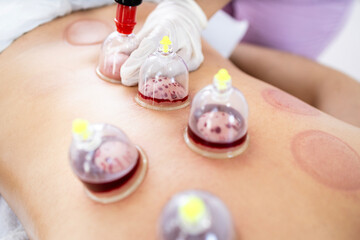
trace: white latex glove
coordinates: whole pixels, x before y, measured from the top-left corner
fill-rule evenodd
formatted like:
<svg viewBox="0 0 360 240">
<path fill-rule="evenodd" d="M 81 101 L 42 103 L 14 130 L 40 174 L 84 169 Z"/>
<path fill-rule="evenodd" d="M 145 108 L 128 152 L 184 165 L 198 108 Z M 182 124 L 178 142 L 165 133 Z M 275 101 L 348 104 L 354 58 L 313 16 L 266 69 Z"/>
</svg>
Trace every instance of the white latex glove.
<svg viewBox="0 0 360 240">
<path fill-rule="evenodd" d="M 173 44 L 173 50 L 182 57 L 188 67 L 189 71 L 194 71 L 200 66 L 204 58 L 202 53 L 201 38 L 201 31 L 207 26 L 207 17 L 198 4 L 193 0 L 163 0 L 149 16 L 140 32 L 137 34 L 140 44 L 138 48 L 130 56 L 126 62 L 122 65 L 121 72 L 122 84 L 129 86 L 137 85 L 139 78 L 139 74 L 140 68 L 149 55 L 153 53 L 158 49 L 159 43 L 165 35 L 169 36 Z"/>
<path fill-rule="evenodd" d="M 114 3 L 114 0 L 25 0 L 0 0 L 0 52 L 10 45 L 16 38 L 44 23 L 51 21 L 57 17 L 62 16 L 71 12 L 74 11 L 91 8 Z"/>
</svg>

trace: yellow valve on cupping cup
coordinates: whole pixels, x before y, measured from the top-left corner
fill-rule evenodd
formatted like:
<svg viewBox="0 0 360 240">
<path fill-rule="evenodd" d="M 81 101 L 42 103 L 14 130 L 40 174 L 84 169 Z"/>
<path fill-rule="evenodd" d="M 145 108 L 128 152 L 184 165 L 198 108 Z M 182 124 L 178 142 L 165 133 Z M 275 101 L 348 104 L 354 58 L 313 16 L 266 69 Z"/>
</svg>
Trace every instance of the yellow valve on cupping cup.
<svg viewBox="0 0 360 240">
<path fill-rule="evenodd" d="M 168 53 L 169 51 L 169 47 L 172 43 L 169 37 L 168 36 L 164 36 L 162 40 L 161 39 L 160 43 L 163 47 L 163 51 L 164 53 Z"/>
<path fill-rule="evenodd" d="M 221 69 L 215 76 L 215 81 L 217 86 L 219 90 L 224 90 L 228 87 L 227 84 L 228 83 L 231 81 L 231 77 L 226 69 Z"/>
<path fill-rule="evenodd" d="M 193 224 L 200 220 L 205 214 L 206 212 L 206 208 L 205 204 L 201 198 L 193 196 L 188 199 L 187 199 L 185 204 L 184 205 L 180 207 L 179 211 L 181 218 L 185 221 L 190 224 Z"/>
<path fill-rule="evenodd" d="M 89 125 L 90 125 L 88 121 L 83 119 L 75 119 L 72 124 L 72 129 L 73 133 L 79 135 L 83 140 L 87 140 L 89 138 L 90 134 Z"/>
</svg>

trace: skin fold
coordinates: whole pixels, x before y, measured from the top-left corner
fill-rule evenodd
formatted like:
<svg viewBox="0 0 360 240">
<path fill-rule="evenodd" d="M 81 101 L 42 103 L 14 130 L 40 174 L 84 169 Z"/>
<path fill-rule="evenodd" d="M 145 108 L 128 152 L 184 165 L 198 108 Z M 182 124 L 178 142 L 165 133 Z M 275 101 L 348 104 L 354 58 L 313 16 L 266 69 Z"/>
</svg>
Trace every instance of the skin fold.
<svg viewBox="0 0 360 240">
<path fill-rule="evenodd" d="M 299 165 L 294 157 L 292 144 L 300 133 L 308 131 L 319 131 L 330 134 L 350 146 L 356 154 L 360 153 L 360 129 L 321 112 L 306 115 L 277 108 L 265 101 L 262 95 L 263 90 L 276 88 L 244 73 L 229 61 L 223 58 L 204 42 L 203 46 L 205 60 L 200 69 L 190 74 L 190 95 L 191 99 L 201 89 L 212 82 L 213 76 L 220 68 L 227 68 L 232 76 L 234 85 L 244 93 L 249 105 L 249 126 L 250 146 L 241 156 L 228 160 L 213 160 L 204 158 L 191 151 L 183 141 L 183 133 L 188 121 L 190 107 L 172 112 L 161 112 L 144 109 L 135 103 L 136 87 L 130 88 L 105 82 L 99 79 L 95 72 L 101 44 L 81 45 L 70 45 L 64 37 L 64 33 L 70 24 L 82 19 L 102 21 L 112 28 L 114 24 L 111 16 L 115 16 L 115 5 L 103 8 L 75 13 L 43 25 L 21 37 L 0 55 L 0 191 L 20 219 L 31 239 L 157 239 L 157 224 L 162 208 L 173 194 L 183 190 L 192 189 L 207 190 L 222 199 L 231 212 L 239 239 L 277 239 L 352 240 L 360 238 L 360 190 L 338 188 L 320 181 Z M 78 180 L 71 170 L 68 157 L 68 150 L 71 140 L 71 121 L 79 117 L 87 119 L 91 122 L 105 122 L 120 127 L 133 142 L 145 150 L 149 159 L 149 168 L 145 180 L 134 194 L 120 202 L 108 205 L 103 205 L 93 202 L 85 195 L 82 183 Z M 137 31 L 154 6 L 146 3 L 139 7 Z M 321 163 L 316 172 L 323 171 Z M 341 160 L 344 156 L 340 154 L 336 157 Z"/>
</svg>

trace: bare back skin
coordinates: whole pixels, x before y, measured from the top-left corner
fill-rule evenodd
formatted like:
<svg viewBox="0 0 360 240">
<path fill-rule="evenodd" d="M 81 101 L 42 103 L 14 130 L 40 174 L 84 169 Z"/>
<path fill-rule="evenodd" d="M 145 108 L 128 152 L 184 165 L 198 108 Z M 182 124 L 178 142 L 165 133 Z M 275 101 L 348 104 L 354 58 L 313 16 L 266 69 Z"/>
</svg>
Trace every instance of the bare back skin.
<svg viewBox="0 0 360 240">
<path fill-rule="evenodd" d="M 280 239 L 349 240 L 360 239 L 360 129 L 336 119 L 273 87 L 245 74 L 204 43 L 205 61 L 199 70 L 190 75 L 190 94 L 192 98 L 202 88 L 211 83 L 213 75 L 221 68 L 227 68 L 233 78 L 233 84 L 243 92 L 249 104 L 250 113 L 249 122 L 250 145 L 244 154 L 231 160 L 213 160 L 204 158 L 191 151 L 184 142 L 183 133 L 187 124 L 190 107 L 172 112 L 161 112 L 144 109 L 133 101 L 138 89 L 106 83 L 97 77 L 95 70 L 100 50 L 100 43 L 113 29 L 114 5 L 103 8 L 72 14 L 41 26 L 21 37 L 0 55 L 0 191 L 20 219 L 31 239 L 157 239 L 157 224 L 162 208 L 172 195 L 182 190 L 193 189 L 203 189 L 215 194 L 225 202 L 232 214 L 239 239 Z M 149 157 L 149 169 L 145 180 L 137 191 L 125 200 L 112 204 L 104 205 L 93 202 L 85 195 L 82 184 L 71 171 L 68 158 L 68 150 L 71 139 L 71 121 L 77 117 L 85 118 L 92 122 L 105 122 L 117 126 L 126 132 L 132 141 L 143 148 Z M 138 30 L 154 6 L 144 4 L 139 8 L 138 21 Z"/>
</svg>

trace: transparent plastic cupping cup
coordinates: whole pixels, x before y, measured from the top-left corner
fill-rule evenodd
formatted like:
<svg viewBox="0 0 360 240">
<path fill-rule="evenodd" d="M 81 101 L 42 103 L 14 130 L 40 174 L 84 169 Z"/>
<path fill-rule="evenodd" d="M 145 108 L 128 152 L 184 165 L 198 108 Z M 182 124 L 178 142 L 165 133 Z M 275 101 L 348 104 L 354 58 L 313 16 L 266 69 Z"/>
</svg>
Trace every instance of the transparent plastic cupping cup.
<svg viewBox="0 0 360 240">
<path fill-rule="evenodd" d="M 212 158 L 232 158 L 242 153 L 247 147 L 249 138 L 248 133 L 248 105 L 245 98 L 241 92 L 232 86 L 230 74 L 223 68 L 214 78 L 214 82 L 200 91 L 195 97 L 193 101 L 188 124 L 184 137 L 186 142 L 191 149 L 200 154 Z"/>
<path fill-rule="evenodd" d="M 90 198 L 96 201 L 107 203 L 119 200 L 125 197 L 134 191 L 138 186 L 144 177 L 146 170 L 146 157 L 140 148 L 131 143 L 125 134 L 117 128 L 108 124 L 89 124 L 86 120 L 76 119 L 73 124 L 73 139 L 70 148 L 70 163 L 74 172 L 86 187 L 86 191 Z"/>
<path fill-rule="evenodd" d="M 109 35 L 105 40 L 102 45 L 99 61 L 96 71 L 100 78 L 108 82 L 120 84 L 121 82 L 121 67 L 128 58 L 133 51 L 137 48 L 138 44 L 138 40 L 133 32 L 133 30 L 136 24 L 135 17 L 136 19 L 136 14 L 137 4 L 141 4 L 141 1 L 129 1 L 116 1 L 118 2 L 116 15 L 115 22 L 117 30 Z M 123 4 L 130 4 L 130 6 Z M 131 6 L 132 3 L 136 5 Z"/>
<path fill-rule="evenodd" d="M 169 37 L 165 36 L 160 43 L 159 50 L 149 56 L 140 69 L 140 79 L 138 87 L 138 93 L 136 97 L 136 102 L 142 106 L 150 109 L 161 110 L 174 110 L 183 108 L 189 105 L 189 76 L 188 69 L 183 59 L 174 52 L 173 53 L 172 44 Z"/>
<path fill-rule="evenodd" d="M 121 84 L 121 67 L 125 62 L 133 51 L 137 48 L 137 39 L 134 34 L 126 35 L 115 31 L 107 37 L 102 46 L 102 47 L 99 59 L 99 64 L 97 68 L 97 74 L 104 80 L 113 83 Z"/>
<path fill-rule="evenodd" d="M 228 210 L 222 201 L 214 195 L 204 191 L 194 190 L 190 190 L 179 193 L 172 197 L 172 198 L 163 209 L 159 224 L 159 235 L 161 240 L 172 240 L 176 239 L 189 240 L 207 240 L 211 239 L 222 240 L 235 240 L 235 231 L 231 216 Z"/>
</svg>

